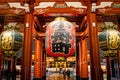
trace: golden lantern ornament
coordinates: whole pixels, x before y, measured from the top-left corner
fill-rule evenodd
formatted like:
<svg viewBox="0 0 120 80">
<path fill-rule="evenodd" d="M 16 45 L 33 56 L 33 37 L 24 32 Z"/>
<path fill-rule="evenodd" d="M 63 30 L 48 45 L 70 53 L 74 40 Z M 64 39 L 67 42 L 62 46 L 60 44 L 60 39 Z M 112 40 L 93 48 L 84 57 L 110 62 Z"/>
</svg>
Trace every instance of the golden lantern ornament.
<svg viewBox="0 0 120 80">
<path fill-rule="evenodd" d="M 102 25 L 102 29 L 105 30 L 99 34 L 99 44 L 100 48 L 104 51 L 104 56 L 117 56 L 117 51 L 120 47 L 120 35 L 119 31 L 115 30 L 116 28 L 117 30 L 117 25 L 116 25 L 112 23 L 104 23 L 106 24 Z"/>
<path fill-rule="evenodd" d="M 6 26 L 5 27 L 6 30 L 1 33 L 0 38 L 0 46 L 2 50 L 3 50 L 5 55 L 10 57 L 15 56 L 15 52 L 19 50 L 20 48 L 21 50 L 22 44 L 22 34 L 15 29 L 15 28 L 19 28 L 15 23 L 11 23 Z"/>
</svg>

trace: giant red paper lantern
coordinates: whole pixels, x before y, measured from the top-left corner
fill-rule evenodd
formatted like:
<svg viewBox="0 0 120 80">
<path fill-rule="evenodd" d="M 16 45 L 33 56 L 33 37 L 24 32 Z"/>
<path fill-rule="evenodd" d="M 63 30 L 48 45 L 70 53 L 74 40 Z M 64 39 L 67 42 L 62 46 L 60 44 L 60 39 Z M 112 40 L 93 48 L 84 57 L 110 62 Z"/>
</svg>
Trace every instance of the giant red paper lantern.
<svg viewBox="0 0 120 80">
<path fill-rule="evenodd" d="M 60 57 L 58 56 L 63 57 L 67 57 L 73 55 L 75 52 L 75 28 L 73 24 L 69 22 L 63 17 L 58 17 L 54 19 L 56 20 L 48 24 L 47 28 L 46 29 L 46 51 L 50 56 L 55 57 Z"/>
</svg>

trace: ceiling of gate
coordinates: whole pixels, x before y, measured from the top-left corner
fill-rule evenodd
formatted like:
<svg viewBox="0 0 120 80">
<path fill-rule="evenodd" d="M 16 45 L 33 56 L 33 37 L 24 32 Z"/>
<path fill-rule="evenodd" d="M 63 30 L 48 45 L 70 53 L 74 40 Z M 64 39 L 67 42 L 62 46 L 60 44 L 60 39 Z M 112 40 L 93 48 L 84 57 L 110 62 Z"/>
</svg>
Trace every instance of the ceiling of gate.
<svg viewBox="0 0 120 80">
<path fill-rule="evenodd" d="M 68 21 L 72 22 L 74 22 L 72 23 L 77 22 L 75 23 L 76 25 L 78 29 L 75 30 L 81 31 L 84 30 L 83 26 L 85 26 L 86 19 L 85 17 L 87 13 L 86 14 L 86 9 L 90 7 L 87 7 L 88 3 L 90 3 L 93 9 L 92 10 L 99 8 L 103 8 L 108 6 L 110 7 L 113 2 L 118 3 L 120 3 L 120 0 L 0 0 L 0 15 L 5 15 L 12 14 L 19 15 L 23 15 L 27 12 L 32 12 L 33 10 L 36 17 L 39 22 L 41 24 L 37 24 L 42 26 L 39 26 L 39 29 L 45 31 L 44 27 L 46 26 L 48 22 L 53 21 L 56 16 L 60 16 L 61 15 L 66 17 Z M 63 9 L 61 9 L 57 10 L 52 8 L 52 6 L 53 8 L 56 2 L 58 3 L 60 2 L 64 2 L 67 6 L 69 8 Z M 8 4 L 10 9 L 9 10 L 5 9 L 3 11 L 4 6 L 7 6 L 5 5 L 1 5 L 3 4 Z M 20 21 L 24 20 L 23 19 L 23 17 L 19 17 L 19 20 Z M 5 16 L 7 17 L 6 20 L 8 20 L 12 18 Z M 14 19 L 18 19 L 18 18 L 11 17 Z M 102 17 L 98 18 L 99 19 L 98 21 L 102 19 L 100 18 Z M 1 10 L 1 6 L 3 6 L 2 8 Z M 103 13 L 102 13 L 103 15 L 105 14 Z M 77 17 L 76 15 L 77 13 Z M 51 14 L 48 14 L 49 13 Z"/>
</svg>

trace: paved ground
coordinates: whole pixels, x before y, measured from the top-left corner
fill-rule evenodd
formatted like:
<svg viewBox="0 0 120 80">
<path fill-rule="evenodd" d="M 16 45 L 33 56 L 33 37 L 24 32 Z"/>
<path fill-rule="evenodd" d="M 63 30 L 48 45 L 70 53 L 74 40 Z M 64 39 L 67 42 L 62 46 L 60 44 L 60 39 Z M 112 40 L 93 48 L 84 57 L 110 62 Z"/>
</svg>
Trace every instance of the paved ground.
<svg viewBox="0 0 120 80">
<path fill-rule="evenodd" d="M 64 79 L 63 75 L 59 73 L 54 73 L 50 75 L 49 75 L 46 80 L 70 80 L 74 80 L 71 76 L 70 79 L 67 78 L 69 77 L 67 77 Z"/>
<path fill-rule="evenodd" d="M 58 72 L 57 73 L 55 72 L 48 72 L 50 73 L 46 73 L 46 80 L 72 80 L 76 80 L 76 76 L 75 72 L 71 72 L 71 76 L 70 79 L 67 79 L 67 76 L 66 79 L 63 78 L 63 74 Z M 16 78 L 16 80 L 20 80 L 20 75 L 17 75 Z M 108 80 L 106 78 L 106 74 L 104 74 L 104 80 Z M 1 80 L 7 80 L 5 77 Z M 31 78 L 32 76 L 32 79 L 30 80 L 33 80 L 33 74 L 32 74 Z M 91 80 L 90 77 L 90 73 L 89 76 L 89 80 Z M 115 80 L 117 79 L 113 79 L 111 80 Z"/>
</svg>

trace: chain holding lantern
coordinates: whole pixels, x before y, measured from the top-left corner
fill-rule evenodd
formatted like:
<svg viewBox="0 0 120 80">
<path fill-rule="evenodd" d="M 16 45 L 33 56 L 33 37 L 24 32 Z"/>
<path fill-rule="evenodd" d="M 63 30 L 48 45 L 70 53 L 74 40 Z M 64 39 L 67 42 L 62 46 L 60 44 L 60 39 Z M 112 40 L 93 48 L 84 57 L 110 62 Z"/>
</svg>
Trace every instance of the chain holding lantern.
<svg viewBox="0 0 120 80">
<path fill-rule="evenodd" d="M 117 56 L 117 50 L 120 49 L 120 35 L 119 31 L 115 30 L 117 29 L 117 25 L 116 25 L 111 22 L 106 22 L 106 23 L 101 26 L 101 27 L 103 30 L 104 31 L 99 34 L 99 44 L 100 48 L 104 51 L 104 56 Z"/>
<path fill-rule="evenodd" d="M 0 46 L 3 51 L 4 51 L 4 55 L 7 57 L 16 57 L 17 54 L 15 53 L 22 48 L 22 38 L 23 38 L 21 33 L 18 31 L 20 27 L 17 23 L 10 23 L 5 26 L 4 27 L 5 31 L 2 32 L 0 36 Z"/>
</svg>

